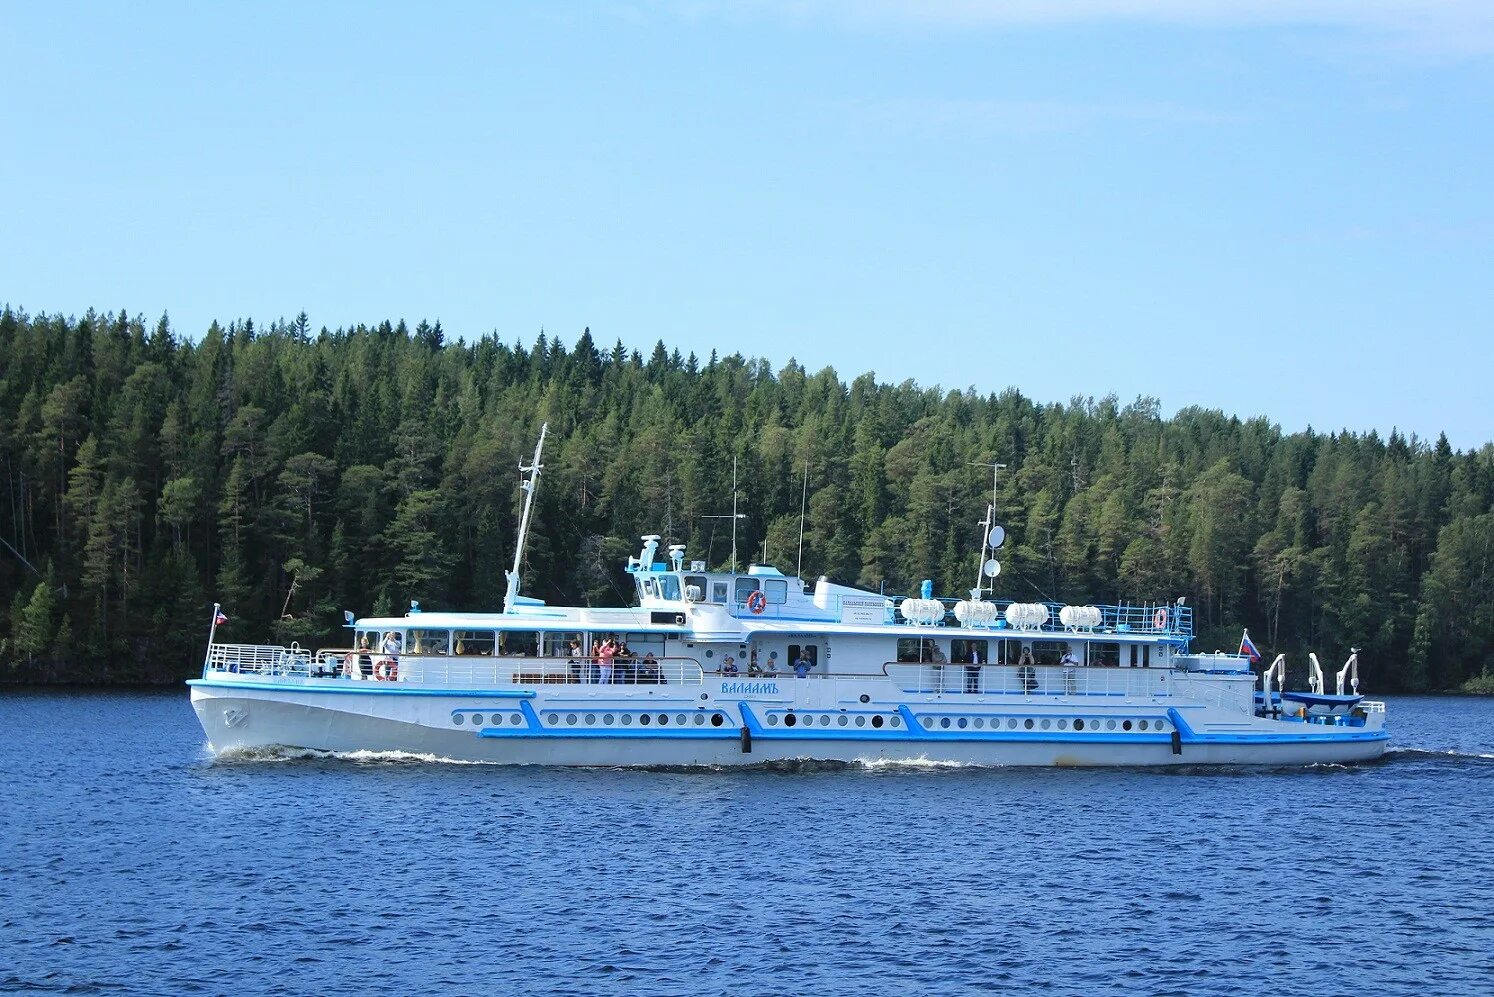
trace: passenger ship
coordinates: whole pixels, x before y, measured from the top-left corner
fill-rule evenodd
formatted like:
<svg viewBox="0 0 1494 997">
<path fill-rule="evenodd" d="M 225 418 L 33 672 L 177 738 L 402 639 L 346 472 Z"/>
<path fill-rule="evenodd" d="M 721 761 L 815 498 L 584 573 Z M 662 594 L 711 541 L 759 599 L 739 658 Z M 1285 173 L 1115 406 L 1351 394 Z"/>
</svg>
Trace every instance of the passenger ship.
<svg viewBox="0 0 1494 997">
<path fill-rule="evenodd" d="M 716 572 L 651 535 L 625 566 L 636 587 L 637 605 L 627 608 L 557 607 L 519 594 L 518 577 L 545 442 L 543 430 L 531 464 L 523 466 L 525 501 L 502 613 L 420 612 L 349 620 L 349 647 L 322 650 L 209 642 L 202 678 L 189 681 L 194 708 L 215 752 L 281 747 L 347 752 L 401 752 L 494 763 L 601 766 L 736 766 L 796 760 L 928 762 L 1036 766 L 1283 765 L 1359 762 L 1380 756 L 1387 746 L 1384 706 L 1358 693 L 1357 656 L 1349 657 L 1331 694 L 1315 655 L 1307 692 L 1280 691 L 1286 664 L 1281 656 L 1257 679 L 1245 654 L 1192 653 L 1192 615 L 1183 600 L 1149 605 L 1071 606 L 988 599 L 1004 534 L 986 513 L 979 583 L 959 601 L 934 598 L 928 581 L 917 596 L 892 597 L 819 579 L 811 586 L 768 566 Z"/>
</svg>

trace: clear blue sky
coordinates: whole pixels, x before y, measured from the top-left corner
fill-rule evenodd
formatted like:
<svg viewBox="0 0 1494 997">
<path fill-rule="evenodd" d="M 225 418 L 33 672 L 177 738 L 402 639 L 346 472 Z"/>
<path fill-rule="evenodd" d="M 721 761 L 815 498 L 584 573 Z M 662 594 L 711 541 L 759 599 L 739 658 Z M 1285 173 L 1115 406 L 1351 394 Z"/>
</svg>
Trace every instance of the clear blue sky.
<svg viewBox="0 0 1494 997">
<path fill-rule="evenodd" d="M 1168 413 L 1191 403 L 1268 416 L 1288 429 L 1401 429 L 1468 449 L 1494 437 L 1494 3 L 1459 0 L 924 0 L 761 0 L 757 2 L 413 4 L 1 4 L 0 301 L 53 314 L 125 308 L 197 337 L 212 319 L 289 317 L 304 309 L 315 326 L 438 317 L 451 335 L 531 339 L 542 328 L 571 342 L 588 324 L 600 341 L 748 355 L 984 391 L 1014 386 L 1044 402 L 1079 394 L 1158 395 Z"/>
</svg>

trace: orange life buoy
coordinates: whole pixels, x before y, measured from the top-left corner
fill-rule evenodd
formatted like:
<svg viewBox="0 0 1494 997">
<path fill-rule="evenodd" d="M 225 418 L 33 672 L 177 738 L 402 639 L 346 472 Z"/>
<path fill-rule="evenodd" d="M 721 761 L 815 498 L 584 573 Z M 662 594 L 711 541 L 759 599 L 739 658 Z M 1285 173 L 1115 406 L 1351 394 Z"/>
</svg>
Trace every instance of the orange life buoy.
<svg viewBox="0 0 1494 997">
<path fill-rule="evenodd" d="M 1155 629 L 1165 629 L 1168 621 L 1168 610 L 1164 607 L 1160 607 L 1156 610 L 1153 619 Z"/>
<path fill-rule="evenodd" d="M 385 681 L 397 681 L 398 676 L 396 659 L 386 657 L 375 661 L 374 676 L 376 680 Z"/>
<path fill-rule="evenodd" d="M 759 590 L 751 592 L 747 599 L 746 604 L 751 613 L 755 615 L 759 615 L 763 613 L 766 607 L 767 602 L 765 594 Z"/>
</svg>

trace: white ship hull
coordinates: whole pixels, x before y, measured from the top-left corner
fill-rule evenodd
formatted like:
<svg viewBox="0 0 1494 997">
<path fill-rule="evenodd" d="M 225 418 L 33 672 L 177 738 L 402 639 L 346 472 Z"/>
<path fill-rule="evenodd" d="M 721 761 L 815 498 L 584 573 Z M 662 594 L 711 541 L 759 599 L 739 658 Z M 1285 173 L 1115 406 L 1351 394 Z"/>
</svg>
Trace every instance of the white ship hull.
<svg viewBox="0 0 1494 997">
<path fill-rule="evenodd" d="M 459 761 L 528 765 L 607 766 L 743 766 L 795 760 L 842 762 L 898 761 L 1003 766 L 1289 765 L 1363 762 L 1381 756 L 1388 740 L 1377 713 L 1328 724 L 1258 717 L 1189 697 L 1185 691 L 1143 696 L 984 695 L 955 692 L 908 693 L 885 679 L 757 680 L 710 679 L 696 686 L 569 686 L 481 690 L 409 689 L 390 684 L 218 674 L 193 683 L 192 702 L 215 753 L 284 748 L 339 752 L 399 752 Z"/>
</svg>

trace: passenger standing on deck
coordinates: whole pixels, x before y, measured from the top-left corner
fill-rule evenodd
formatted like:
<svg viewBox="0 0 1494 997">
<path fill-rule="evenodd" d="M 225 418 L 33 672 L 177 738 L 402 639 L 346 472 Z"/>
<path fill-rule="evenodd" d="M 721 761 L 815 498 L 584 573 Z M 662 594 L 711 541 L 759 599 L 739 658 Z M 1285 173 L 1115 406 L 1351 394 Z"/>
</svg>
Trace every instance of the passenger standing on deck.
<svg viewBox="0 0 1494 997">
<path fill-rule="evenodd" d="M 597 655 L 599 666 L 598 684 L 612 684 L 613 660 L 617 650 L 617 646 L 609 635 L 597 649 Z"/>
<path fill-rule="evenodd" d="M 721 671 L 723 675 L 732 676 L 738 675 L 738 669 L 734 657 L 728 654 L 723 659 Z"/>
<path fill-rule="evenodd" d="M 579 639 L 571 639 L 568 644 L 567 650 L 569 671 L 572 683 L 578 683 L 583 681 L 582 672 L 582 649 Z"/>
<path fill-rule="evenodd" d="M 969 658 L 965 673 L 965 693 L 974 693 L 979 692 L 982 660 L 980 654 L 979 644 L 973 642 L 970 646 Z"/>
<path fill-rule="evenodd" d="M 814 663 L 810 660 L 805 652 L 801 651 L 799 657 L 794 661 L 793 666 L 796 677 L 801 678 L 806 678 Z"/>
</svg>

